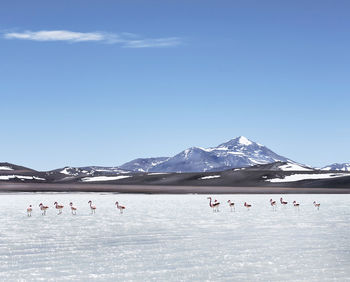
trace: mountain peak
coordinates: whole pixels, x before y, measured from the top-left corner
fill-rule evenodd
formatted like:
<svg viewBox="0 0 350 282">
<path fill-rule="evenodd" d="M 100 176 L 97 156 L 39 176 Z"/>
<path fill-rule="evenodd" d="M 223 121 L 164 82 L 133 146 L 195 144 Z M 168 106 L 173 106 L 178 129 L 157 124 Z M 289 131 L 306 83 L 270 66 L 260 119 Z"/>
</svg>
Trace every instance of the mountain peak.
<svg viewBox="0 0 350 282">
<path fill-rule="evenodd" d="M 226 142 L 219 145 L 218 147 L 221 148 L 225 147 L 229 148 L 236 147 L 236 146 L 241 147 L 250 146 L 255 144 L 258 145 L 258 144 L 248 139 L 248 138 L 244 136 L 240 136 Z"/>
<path fill-rule="evenodd" d="M 254 142 L 252 142 L 247 138 L 244 136 L 240 136 L 236 138 L 238 142 L 239 143 L 243 145 L 247 145 L 247 146 L 252 144 Z"/>
</svg>

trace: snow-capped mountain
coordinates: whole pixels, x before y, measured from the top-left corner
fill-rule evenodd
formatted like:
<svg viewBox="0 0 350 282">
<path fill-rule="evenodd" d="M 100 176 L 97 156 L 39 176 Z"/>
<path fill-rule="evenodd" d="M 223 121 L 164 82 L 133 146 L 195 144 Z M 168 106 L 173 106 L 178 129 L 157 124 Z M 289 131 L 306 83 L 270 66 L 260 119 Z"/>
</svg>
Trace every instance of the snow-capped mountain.
<svg viewBox="0 0 350 282">
<path fill-rule="evenodd" d="M 169 159 L 169 157 L 160 157 L 156 158 L 139 158 L 126 163 L 119 167 L 122 169 L 135 172 L 147 172 L 152 168 L 160 164 Z"/>
<path fill-rule="evenodd" d="M 217 171 L 241 167 L 246 167 L 258 164 L 265 164 L 279 161 L 284 162 L 290 161 L 288 159 L 275 153 L 266 147 L 250 140 L 245 137 L 241 136 L 221 144 L 216 147 L 205 148 L 195 147 L 189 148 L 170 158 L 162 158 L 155 162 L 154 159 L 139 159 L 121 166 L 121 168 L 126 168 L 133 171 L 156 172 L 194 172 Z M 130 166 L 125 166 L 130 163 L 134 164 L 138 164 L 137 170 Z"/>
<path fill-rule="evenodd" d="M 321 168 L 321 170 L 340 171 L 349 171 L 350 173 L 350 163 L 334 163 L 334 164 Z"/>
</svg>

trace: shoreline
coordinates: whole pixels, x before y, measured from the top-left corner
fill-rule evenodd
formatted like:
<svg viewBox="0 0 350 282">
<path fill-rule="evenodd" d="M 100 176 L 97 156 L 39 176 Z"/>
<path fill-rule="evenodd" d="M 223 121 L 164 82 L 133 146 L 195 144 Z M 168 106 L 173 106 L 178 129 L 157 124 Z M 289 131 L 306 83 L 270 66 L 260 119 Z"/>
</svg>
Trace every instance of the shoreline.
<svg viewBox="0 0 350 282">
<path fill-rule="evenodd" d="M 302 187 L 298 188 L 294 187 L 279 187 L 263 186 L 257 187 L 247 186 L 243 187 L 221 186 L 185 186 L 151 185 L 123 185 L 101 184 L 58 184 L 36 183 L 0 183 L 0 193 L 3 192 L 55 192 L 99 192 L 122 193 L 149 194 L 209 194 L 213 193 L 218 194 L 350 194 L 350 188 L 308 188 Z"/>
</svg>

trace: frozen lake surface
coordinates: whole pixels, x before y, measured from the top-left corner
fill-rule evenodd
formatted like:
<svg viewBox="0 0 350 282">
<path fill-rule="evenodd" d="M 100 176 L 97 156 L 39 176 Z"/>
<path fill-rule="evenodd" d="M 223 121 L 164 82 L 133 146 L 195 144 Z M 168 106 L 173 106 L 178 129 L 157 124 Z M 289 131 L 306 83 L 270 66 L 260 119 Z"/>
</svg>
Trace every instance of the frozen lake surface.
<svg viewBox="0 0 350 282">
<path fill-rule="evenodd" d="M 214 195 L 222 204 L 219 213 L 212 213 L 205 195 L 145 195 L 84 193 L 78 194 L 65 193 L 1 194 L 0 241 L 0 281 L 11 280 L 63 280 L 156 281 L 329 281 L 350 281 L 350 195 L 285 195 L 285 200 L 291 202 L 295 200 L 301 204 L 299 212 L 290 204 L 285 207 L 277 206 L 275 213 L 269 204 L 269 199 L 279 200 L 280 195 Z M 123 215 L 119 214 L 114 205 L 116 199 L 127 208 Z M 46 216 L 42 216 L 38 206 L 40 202 L 50 206 Z M 53 206 L 55 200 L 66 207 L 59 216 Z M 71 215 L 68 204 L 71 200 L 78 209 L 76 216 Z M 231 212 L 227 204 L 229 198 L 237 204 L 236 212 Z M 91 199 L 97 208 L 96 214 L 91 215 L 88 203 Z M 27 217 L 26 208 L 31 203 L 34 209 L 32 217 Z M 249 212 L 243 205 L 244 200 L 253 205 Z M 313 200 L 321 203 L 320 211 L 314 208 Z"/>
</svg>

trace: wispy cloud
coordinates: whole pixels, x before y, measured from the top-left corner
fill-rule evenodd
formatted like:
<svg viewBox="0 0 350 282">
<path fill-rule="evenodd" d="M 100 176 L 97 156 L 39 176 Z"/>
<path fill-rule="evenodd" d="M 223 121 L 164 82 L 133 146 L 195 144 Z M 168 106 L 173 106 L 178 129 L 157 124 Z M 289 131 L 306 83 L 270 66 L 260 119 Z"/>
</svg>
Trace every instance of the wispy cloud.
<svg viewBox="0 0 350 282">
<path fill-rule="evenodd" d="M 128 40 L 124 42 L 124 47 L 131 48 L 140 48 L 159 47 L 169 47 L 179 45 L 181 42 L 179 38 L 175 37 L 172 37 L 168 38 L 160 38 L 154 39 Z"/>
<path fill-rule="evenodd" d="M 76 42 L 99 42 L 111 44 L 118 44 L 125 48 L 143 48 L 166 47 L 170 47 L 180 45 L 182 42 L 180 38 L 176 37 L 150 38 L 143 38 L 138 35 L 131 33 L 120 33 L 120 34 L 100 32 L 77 32 L 65 30 L 42 30 L 40 31 L 9 32 L 3 34 L 4 39 L 14 39 L 38 41 L 59 41 L 75 43 Z"/>
</svg>

